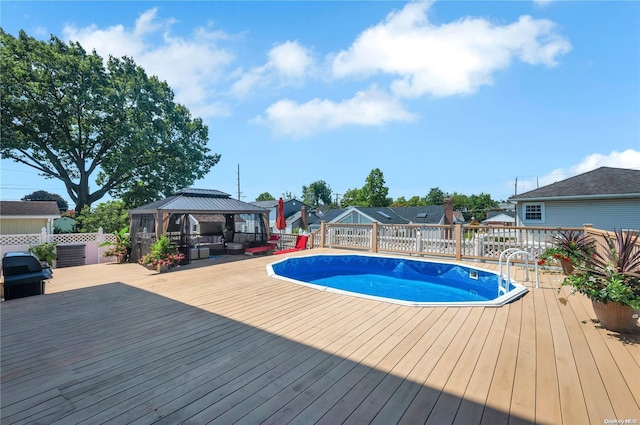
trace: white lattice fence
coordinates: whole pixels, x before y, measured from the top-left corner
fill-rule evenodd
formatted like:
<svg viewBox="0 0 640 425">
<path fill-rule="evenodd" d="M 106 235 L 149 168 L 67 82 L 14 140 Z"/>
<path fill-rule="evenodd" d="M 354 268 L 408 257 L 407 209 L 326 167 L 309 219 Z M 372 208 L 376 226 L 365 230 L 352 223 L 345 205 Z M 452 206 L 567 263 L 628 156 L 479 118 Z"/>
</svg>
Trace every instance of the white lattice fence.
<svg viewBox="0 0 640 425">
<path fill-rule="evenodd" d="M 41 243 L 41 234 L 25 234 L 23 235 L 0 235 L 0 246 L 4 246 L 27 245 L 25 246 L 37 245 Z"/>
<path fill-rule="evenodd" d="M 101 229 L 95 233 L 47 234 L 46 229 L 43 228 L 41 233 L 37 234 L 7 235 L 0 235 L 0 259 L 7 252 L 27 251 L 30 247 L 49 242 L 57 242 L 58 245 L 85 245 L 85 264 L 96 264 L 106 262 L 114 262 L 115 258 L 106 258 L 101 255 L 106 248 L 98 246 L 106 241 L 115 242 L 115 235 L 111 234 L 104 234 Z M 54 260 L 54 267 L 56 265 Z"/>
</svg>

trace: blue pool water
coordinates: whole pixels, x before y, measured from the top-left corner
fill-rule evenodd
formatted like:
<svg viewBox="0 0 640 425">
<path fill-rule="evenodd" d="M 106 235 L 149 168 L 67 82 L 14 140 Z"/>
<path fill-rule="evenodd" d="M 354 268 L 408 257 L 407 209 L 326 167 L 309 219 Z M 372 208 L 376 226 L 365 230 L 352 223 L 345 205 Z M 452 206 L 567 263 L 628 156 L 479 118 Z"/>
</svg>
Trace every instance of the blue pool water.
<svg viewBox="0 0 640 425">
<path fill-rule="evenodd" d="M 302 284 L 323 290 L 345 293 L 413 305 L 502 305 L 526 293 L 526 288 L 514 282 L 509 283 L 509 291 L 505 294 L 499 294 L 498 274 L 492 272 L 448 263 L 406 259 L 395 257 L 385 257 L 362 255 L 317 255 L 313 256 L 289 258 L 269 265 L 267 270 L 271 276 Z"/>
</svg>

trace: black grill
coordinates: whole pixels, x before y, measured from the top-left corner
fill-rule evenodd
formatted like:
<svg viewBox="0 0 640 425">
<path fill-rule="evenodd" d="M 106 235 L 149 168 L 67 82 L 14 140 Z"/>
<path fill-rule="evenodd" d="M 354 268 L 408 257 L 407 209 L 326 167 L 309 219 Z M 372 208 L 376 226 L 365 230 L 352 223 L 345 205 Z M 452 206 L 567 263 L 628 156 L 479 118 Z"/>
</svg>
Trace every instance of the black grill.
<svg viewBox="0 0 640 425">
<path fill-rule="evenodd" d="M 9 252 L 4 255 L 2 262 L 2 271 L 4 278 L 4 296 L 6 300 L 36 295 L 44 294 L 45 279 L 52 279 L 52 272 L 48 264 L 44 267 L 35 255 L 29 252 Z"/>
</svg>

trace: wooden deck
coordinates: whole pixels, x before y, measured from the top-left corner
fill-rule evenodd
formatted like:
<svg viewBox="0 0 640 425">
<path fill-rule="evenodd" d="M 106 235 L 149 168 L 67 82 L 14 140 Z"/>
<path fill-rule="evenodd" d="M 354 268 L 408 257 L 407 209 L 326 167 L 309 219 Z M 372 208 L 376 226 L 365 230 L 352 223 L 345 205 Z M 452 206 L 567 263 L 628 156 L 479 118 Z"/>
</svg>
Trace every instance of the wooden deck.
<svg viewBox="0 0 640 425">
<path fill-rule="evenodd" d="M 560 275 L 542 274 L 542 289 L 533 289 L 521 299 L 501 308 L 415 308 L 323 292 L 267 277 L 265 267 L 275 257 L 261 257 L 158 274 L 135 264 L 108 264 L 56 269 L 45 294 L 1 303 L 1 424 L 147 423 L 362 424 L 604 424 L 616 419 L 640 424 L 640 335 L 620 335 L 599 328 L 590 304 L 583 296 L 556 292 Z"/>
</svg>

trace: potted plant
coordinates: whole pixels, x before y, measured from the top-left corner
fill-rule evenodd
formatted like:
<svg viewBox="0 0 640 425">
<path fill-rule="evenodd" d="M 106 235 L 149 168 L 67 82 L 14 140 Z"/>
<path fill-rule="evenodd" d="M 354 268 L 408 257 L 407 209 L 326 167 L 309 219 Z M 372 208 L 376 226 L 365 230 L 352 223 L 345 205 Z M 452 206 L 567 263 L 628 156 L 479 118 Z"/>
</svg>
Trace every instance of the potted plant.
<svg viewBox="0 0 640 425">
<path fill-rule="evenodd" d="M 613 237 L 609 235 L 605 236 L 605 243 L 599 243 L 595 252 L 590 255 L 583 255 L 574 272 L 563 280 L 562 285 L 567 285 L 591 299 L 596 316 L 602 326 L 610 330 L 621 332 L 631 332 L 640 330 L 637 325 L 638 317 L 640 310 L 640 246 L 636 232 L 618 230 Z"/>
<path fill-rule="evenodd" d="M 561 266 L 564 274 L 569 275 L 573 272 L 575 266 L 586 256 L 590 256 L 594 251 L 594 241 L 589 237 L 580 231 L 561 231 L 552 236 L 553 245 L 545 249 L 538 257 L 538 265 L 543 266 Z"/>
<path fill-rule="evenodd" d="M 151 245 L 150 252 L 142 257 L 139 261 L 139 263 L 151 269 L 156 269 L 160 272 L 168 271 L 169 268 L 177 265 L 180 261 L 184 259 L 184 254 L 177 252 L 177 247 L 171 243 L 171 241 L 165 236 L 161 236 L 156 242 Z"/>
<path fill-rule="evenodd" d="M 53 262 L 57 257 L 55 250 L 57 242 L 53 242 L 49 243 L 45 243 L 35 246 L 29 247 L 28 251 L 34 254 L 43 264 L 43 266 L 47 267 L 51 266 Z"/>
<path fill-rule="evenodd" d="M 131 241 L 130 236 L 128 233 L 129 229 L 126 226 L 118 232 L 113 232 L 116 242 L 106 241 L 98 246 L 101 247 L 108 246 L 111 247 L 103 252 L 103 257 L 116 257 L 119 263 L 128 262 L 131 254 Z"/>
</svg>

